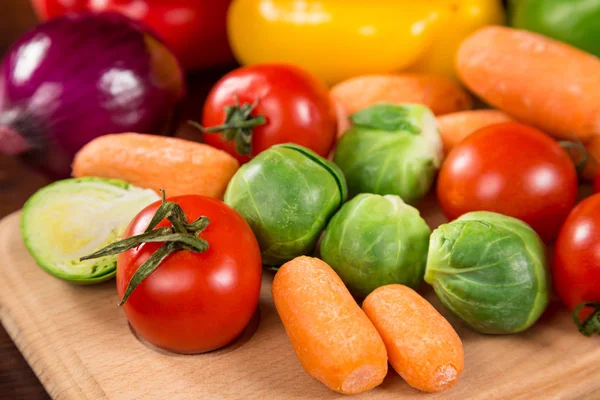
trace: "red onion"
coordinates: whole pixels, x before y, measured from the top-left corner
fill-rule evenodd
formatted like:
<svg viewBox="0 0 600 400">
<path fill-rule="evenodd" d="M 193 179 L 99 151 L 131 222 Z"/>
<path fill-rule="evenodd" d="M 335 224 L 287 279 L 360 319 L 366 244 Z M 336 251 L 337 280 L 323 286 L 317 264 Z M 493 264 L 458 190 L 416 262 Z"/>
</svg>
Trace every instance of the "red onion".
<svg viewBox="0 0 600 400">
<path fill-rule="evenodd" d="M 21 37 L 7 53 L 0 67 L 0 154 L 17 155 L 56 177 L 69 175 L 71 162 L 76 152 L 89 141 L 103 134 L 125 132 L 165 133 L 178 101 L 183 97 L 185 89 L 182 69 L 175 57 L 164 44 L 138 23 L 116 13 L 93 14 L 89 13 L 76 13 L 54 19 L 38 26 Z"/>
</svg>

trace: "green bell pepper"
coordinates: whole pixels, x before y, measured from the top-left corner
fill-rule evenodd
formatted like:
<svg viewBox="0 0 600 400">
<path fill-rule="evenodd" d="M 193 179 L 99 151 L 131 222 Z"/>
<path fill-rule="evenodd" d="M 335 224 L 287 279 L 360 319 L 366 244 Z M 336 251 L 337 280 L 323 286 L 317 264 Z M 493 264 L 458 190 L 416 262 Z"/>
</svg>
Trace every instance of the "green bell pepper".
<svg viewBox="0 0 600 400">
<path fill-rule="evenodd" d="M 509 0 L 509 8 L 510 24 L 516 28 L 530 30 L 567 43 L 600 57 L 600 0 Z"/>
</svg>

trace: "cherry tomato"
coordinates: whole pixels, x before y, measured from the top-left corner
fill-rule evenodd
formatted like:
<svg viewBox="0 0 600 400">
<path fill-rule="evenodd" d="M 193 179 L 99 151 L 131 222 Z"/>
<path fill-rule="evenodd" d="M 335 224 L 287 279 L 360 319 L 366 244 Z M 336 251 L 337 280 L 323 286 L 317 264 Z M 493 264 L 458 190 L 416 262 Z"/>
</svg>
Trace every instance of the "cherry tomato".
<svg viewBox="0 0 600 400">
<path fill-rule="evenodd" d="M 280 64 L 265 64 L 239 68 L 226 75 L 213 87 L 205 102 L 202 121 L 204 127 L 218 126 L 226 123 L 226 107 L 235 106 L 237 97 L 242 108 L 257 105 L 246 119 L 237 114 L 240 120 L 256 119 L 257 116 L 263 116 L 267 122 L 250 129 L 251 143 L 245 150 L 241 150 L 236 144 L 246 132 L 237 130 L 231 140 L 225 140 L 221 134 L 204 134 L 205 143 L 226 151 L 235 157 L 242 163 L 249 161 L 249 156 L 254 156 L 276 144 L 291 142 L 307 147 L 324 157 L 328 156 L 334 144 L 337 128 L 335 109 L 330 99 L 327 86 L 318 78 L 296 66 Z"/>
<path fill-rule="evenodd" d="M 237 212 L 219 200 L 199 195 L 185 195 L 166 199 L 179 204 L 190 223 L 202 216 L 209 217 L 209 225 L 198 235 L 209 243 L 208 251 L 199 253 L 183 250 L 171 254 L 144 280 L 133 291 L 122 307 L 131 325 L 139 335 L 157 346 L 171 351 L 183 353 L 197 353 L 216 349 L 229 343 L 245 329 L 257 307 L 261 283 L 262 267 L 259 247 L 250 227 Z M 163 243 L 145 243 L 119 254 L 117 265 L 117 283 L 118 295 L 122 298 L 133 274 Z M 159 201 L 148 206 L 135 217 L 125 232 L 125 238 L 143 233 L 159 206 Z M 156 227 L 171 226 L 169 220 L 164 220 Z"/>
<path fill-rule="evenodd" d="M 596 193 L 600 193 L 600 170 L 596 176 L 594 183 L 594 190 Z"/>
<path fill-rule="evenodd" d="M 529 126 L 517 123 L 504 123 L 483 128 L 462 142 L 452 150 L 441 168 L 437 189 L 438 198 L 445 215 L 450 219 L 454 219 L 467 212 L 481 210 L 497 212 L 521 219 L 530 225 L 547 242 L 555 238 L 563 222 L 575 204 L 578 190 L 578 182 L 575 168 L 566 152 L 553 140 L 542 132 Z"/>
<path fill-rule="evenodd" d="M 226 16 L 230 0 L 103 0 L 32 0 L 35 9 L 42 21 L 73 11 L 116 11 L 143 22 L 152 28 L 174 52 L 185 68 L 192 69 L 211 67 L 233 63 L 233 55 L 228 43 L 226 27 Z"/>
<path fill-rule="evenodd" d="M 556 289 L 563 302 L 572 309 L 582 302 L 600 302 L 600 193 L 583 200 L 570 214 L 566 220 L 558 236 L 555 246 L 553 264 L 553 278 Z"/>
</svg>

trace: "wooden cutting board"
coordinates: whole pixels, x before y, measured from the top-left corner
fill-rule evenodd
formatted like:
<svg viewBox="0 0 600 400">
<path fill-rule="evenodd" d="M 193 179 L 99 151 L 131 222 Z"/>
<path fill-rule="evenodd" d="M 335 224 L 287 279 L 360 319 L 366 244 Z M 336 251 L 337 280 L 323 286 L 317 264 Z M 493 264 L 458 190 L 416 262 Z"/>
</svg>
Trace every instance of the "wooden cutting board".
<svg viewBox="0 0 600 400">
<path fill-rule="evenodd" d="M 237 341 L 225 348 L 208 354 L 189 356 L 171 354 L 158 350 L 138 339 L 131 331 L 124 315 L 117 305 L 118 300 L 113 281 L 90 287 L 74 286 L 53 277 L 39 269 L 24 247 L 19 231 L 19 214 L 15 213 L 0 221 L 0 319 L 52 397 L 59 399 L 198 399 L 206 400 L 229 399 L 333 399 L 346 397 L 328 390 L 304 372 L 293 352 L 270 296 L 272 273 L 265 273 L 258 312 L 247 331 Z M 600 338 L 586 338 L 576 332 L 568 312 L 555 301 L 535 327 L 522 334 L 509 336 L 485 336 L 472 332 L 453 318 L 449 318 L 463 340 L 465 351 L 465 370 L 457 386 L 446 392 L 435 394 L 423 394 L 409 387 L 392 369 L 380 387 L 352 398 L 360 399 L 600 399 Z M 421 210 L 433 227 L 444 220 L 433 204 L 426 203 Z M 437 308 L 441 307 L 430 290 L 426 295 Z"/>
</svg>

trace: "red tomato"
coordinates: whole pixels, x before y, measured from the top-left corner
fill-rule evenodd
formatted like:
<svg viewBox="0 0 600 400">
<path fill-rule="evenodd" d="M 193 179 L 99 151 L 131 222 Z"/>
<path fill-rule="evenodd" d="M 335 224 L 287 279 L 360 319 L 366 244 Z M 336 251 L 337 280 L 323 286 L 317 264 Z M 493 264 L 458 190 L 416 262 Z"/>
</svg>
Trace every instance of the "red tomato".
<svg viewBox="0 0 600 400">
<path fill-rule="evenodd" d="M 258 100 L 257 105 L 251 116 L 263 115 L 266 119 L 266 124 L 257 126 L 252 129 L 251 155 L 254 156 L 276 144 L 292 142 L 309 148 L 326 158 L 333 147 L 336 135 L 337 125 L 335 110 L 330 98 L 327 86 L 319 78 L 296 66 L 279 64 L 240 67 L 226 75 L 213 87 L 205 102 L 202 123 L 205 128 L 223 124 L 226 118 L 225 107 L 235 105 L 237 95 L 241 104 L 251 104 Z M 237 153 L 234 140 L 224 140 L 220 134 L 204 134 L 205 143 L 226 151 L 235 157 L 242 163 L 249 161 L 250 157 Z"/>
<path fill-rule="evenodd" d="M 229 47 L 226 29 L 226 16 L 230 0 L 107 0 L 103 1 L 93 0 L 32 0 L 35 9 L 42 20 L 62 15 L 68 12 L 87 10 L 100 12 L 105 11 L 116 11 L 143 22 L 152 28 L 174 52 L 185 68 L 192 69 L 210 67 L 226 64 L 233 63 L 233 55 Z"/>
<path fill-rule="evenodd" d="M 580 203 L 570 214 L 564 224 L 557 239 L 555 246 L 553 264 L 553 278 L 556 289 L 563 302 L 572 309 L 582 302 L 600 302 L 600 194 L 596 194 Z"/>
<path fill-rule="evenodd" d="M 155 271 L 137 286 L 123 306 L 126 316 L 136 332 L 153 344 L 171 351 L 183 353 L 197 353 L 216 349 L 229 343 L 244 330 L 256 310 L 261 284 L 262 266 L 259 246 L 250 227 L 238 213 L 219 200 L 199 195 L 176 196 L 167 200 L 180 204 L 190 223 L 201 216 L 209 217 L 209 226 L 198 236 L 209 242 L 209 249 L 202 253 L 195 253 L 185 250 L 178 251 L 168 256 Z M 146 243 L 118 255 L 117 272 L 117 289 L 121 299 L 133 274 L 161 245 L 161 243 Z M 143 233 L 159 206 L 158 202 L 148 206 L 133 219 L 126 231 L 124 238 Z M 170 222 L 166 220 L 157 226 L 170 226 Z"/>
<path fill-rule="evenodd" d="M 594 184 L 594 190 L 596 193 L 600 193 L 600 170 L 596 176 Z"/>
<path fill-rule="evenodd" d="M 454 219 L 467 212 L 481 210 L 497 212 L 521 219 L 530 225 L 547 242 L 555 238 L 563 222 L 575 204 L 578 190 L 578 183 L 575 169 L 567 153 L 556 142 L 540 131 L 529 126 L 517 123 L 504 123 L 483 128 L 462 142 L 453 149 L 442 166 L 439 177 L 437 189 L 438 198 L 445 215 L 450 219 Z"/>
</svg>

